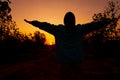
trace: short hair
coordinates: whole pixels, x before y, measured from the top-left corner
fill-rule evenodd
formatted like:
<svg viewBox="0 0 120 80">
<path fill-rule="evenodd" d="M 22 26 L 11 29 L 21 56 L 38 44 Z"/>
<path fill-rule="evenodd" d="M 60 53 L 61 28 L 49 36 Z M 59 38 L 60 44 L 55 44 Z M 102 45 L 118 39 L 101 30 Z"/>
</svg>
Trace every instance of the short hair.
<svg viewBox="0 0 120 80">
<path fill-rule="evenodd" d="M 75 18 L 75 17 L 73 13 L 71 12 L 67 12 L 64 17 L 64 25 L 68 27 L 68 26 L 73 27 L 71 26 L 75 26 L 75 21 L 76 23 Z"/>
</svg>

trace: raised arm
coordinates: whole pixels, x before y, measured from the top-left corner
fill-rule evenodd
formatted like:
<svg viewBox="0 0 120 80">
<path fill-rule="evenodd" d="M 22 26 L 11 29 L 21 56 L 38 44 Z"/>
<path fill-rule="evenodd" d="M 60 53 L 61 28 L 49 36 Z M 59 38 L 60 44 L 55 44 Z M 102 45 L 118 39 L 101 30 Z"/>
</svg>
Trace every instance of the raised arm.
<svg viewBox="0 0 120 80">
<path fill-rule="evenodd" d="M 101 21 L 95 22 L 93 22 L 81 25 L 81 28 L 80 29 L 86 34 L 95 30 L 105 27 L 113 21 L 109 19 L 106 19 Z"/>
<path fill-rule="evenodd" d="M 54 34 L 57 28 L 58 27 L 54 25 L 46 22 L 40 22 L 36 20 L 30 21 L 29 21 L 25 19 L 24 20 L 24 21 L 34 26 L 39 28 L 40 29 L 44 30 L 52 34 Z"/>
</svg>

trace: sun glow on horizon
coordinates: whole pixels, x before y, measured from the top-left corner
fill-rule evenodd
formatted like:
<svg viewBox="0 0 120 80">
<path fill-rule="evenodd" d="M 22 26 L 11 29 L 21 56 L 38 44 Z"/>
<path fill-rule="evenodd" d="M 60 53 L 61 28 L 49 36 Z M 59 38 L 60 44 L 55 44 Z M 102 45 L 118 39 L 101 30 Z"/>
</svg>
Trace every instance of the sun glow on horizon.
<svg viewBox="0 0 120 80">
<path fill-rule="evenodd" d="M 20 29 L 22 31 L 27 34 L 32 33 L 37 30 L 39 30 L 46 35 L 46 42 L 47 44 L 51 44 L 51 41 L 54 45 L 55 44 L 55 40 L 54 36 L 39 29 L 34 27 L 34 26 L 28 24 L 24 22 L 24 19 L 31 20 L 38 20 L 42 22 L 46 22 L 57 25 L 58 24 L 63 24 L 63 22 L 64 16 L 66 12 L 71 11 L 75 14 L 76 20 L 76 24 L 83 24 L 91 21 L 94 13 L 101 12 L 103 9 L 104 11 L 104 5 L 108 4 L 106 0 L 88 0 L 57 0 L 50 0 L 52 1 L 46 0 L 28 0 L 9 0 L 13 3 L 10 4 L 12 12 L 11 10 L 11 13 L 14 21 L 15 20 L 17 24 L 17 25 Z"/>
<path fill-rule="evenodd" d="M 51 43 L 50 41 L 49 45 L 53 45 L 52 41 Z"/>
</svg>

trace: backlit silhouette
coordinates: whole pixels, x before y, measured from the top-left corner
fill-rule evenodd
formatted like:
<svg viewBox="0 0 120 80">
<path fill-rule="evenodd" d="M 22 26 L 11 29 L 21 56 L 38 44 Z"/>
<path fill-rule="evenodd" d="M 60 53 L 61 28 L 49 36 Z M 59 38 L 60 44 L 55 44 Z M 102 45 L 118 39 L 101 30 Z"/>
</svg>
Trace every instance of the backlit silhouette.
<svg viewBox="0 0 120 80">
<path fill-rule="evenodd" d="M 107 26 L 110 22 L 109 20 L 105 20 L 97 22 L 93 22 L 86 24 L 83 25 L 79 24 L 75 25 L 75 17 L 73 13 L 71 12 L 69 12 L 65 15 L 64 20 L 64 25 L 55 25 L 45 22 L 40 22 L 36 20 L 30 21 L 29 21 L 25 19 L 26 22 L 31 24 L 50 33 L 54 35 L 55 36 L 56 46 L 56 60 L 61 63 L 78 63 L 82 61 L 83 59 L 83 36 L 88 33 L 92 31 L 100 28 L 103 27 Z"/>
<path fill-rule="evenodd" d="M 56 46 L 56 54 L 55 58 L 56 62 L 64 64 L 69 64 L 70 66 L 76 68 L 73 66 L 82 62 L 84 58 L 83 55 L 84 49 L 83 40 L 83 36 L 89 33 L 94 30 L 107 26 L 111 21 L 112 20 L 107 19 L 101 20 L 103 21 L 93 22 L 89 23 L 81 25 L 82 24 L 77 24 L 76 26 L 76 22 L 74 14 L 72 12 L 68 12 L 65 14 L 64 21 L 64 25 L 60 24 L 61 25 L 56 25 L 45 22 L 41 22 L 36 20 L 30 21 L 29 21 L 25 19 L 26 22 L 33 25 L 34 26 L 35 26 L 52 34 L 55 36 Z"/>
</svg>

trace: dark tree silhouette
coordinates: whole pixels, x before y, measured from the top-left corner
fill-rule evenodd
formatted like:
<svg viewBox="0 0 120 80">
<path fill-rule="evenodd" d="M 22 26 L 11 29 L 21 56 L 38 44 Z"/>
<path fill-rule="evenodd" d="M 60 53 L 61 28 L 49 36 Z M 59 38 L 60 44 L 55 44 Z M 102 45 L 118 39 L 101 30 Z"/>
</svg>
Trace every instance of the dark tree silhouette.
<svg viewBox="0 0 120 80">
<path fill-rule="evenodd" d="M 19 33 L 18 29 L 19 30 L 16 25 L 15 21 L 13 20 L 12 19 L 11 13 L 10 15 L 11 10 L 10 5 L 9 7 L 10 1 L 8 0 L 3 0 L 5 1 L 1 0 L 0 1 L 0 38 L 1 40 L 5 40 L 9 38 L 9 37 L 13 37 L 13 36 L 17 38 L 20 38 L 18 37 L 20 33 Z"/>
<path fill-rule="evenodd" d="M 40 45 L 44 45 L 44 44 L 46 40 L 45 39 L 45 35 L 44 34 L 39 32 L 40 31 L 35 31 L 37 32 L 34 32 L 35 41 Z"/>
<path fill-rule="evenodd" d="M 109 37 L 114 35 L 117 36 L 119 35 L 117 35 L 118 31 L 117 26 L 118 22 L 120 19 L 120 3 L 117 1 L 108 1 L 108 5 L 103 12 L 96 14 L 92 15 L 94 16 L 92 17 L 94 22 L 103 20 L 104 19 L 109 18 L 113 20 L 115 20 L 106 27 L 102 28 L 101 29 L 96 31 L 92 33 L 92 36 L 97 36 L 96 38 L 98 39 L 99 36 L 99 40 L 103 39 L 102 40 L 102 41 L 108 39 L 109 39 Z"/>
<path fill-rule="evenodd" d="M 16 22 L 12 19 L 12 15 L 9 13 L 11 13 L 11 9 L 9 5 L 10 5 L 11 2 L 8 0 L 0 0 L 0 41 L 6 41 L 12 44 L 15 44 L 13 43 L 17 44 L 22 41 L 22 42 L 26 40 L 27 41 L 31 39 L 27 38 L 29 37 L 25 35 L 20 32 L 18 26 L 17 28 Z M 44 44 L 45 38 L 44 40 L 45 36 L 41 36 L 39 40 L 42 42 L 40 43 L 43 44 Z M 39 35 L 44 35 L 40 33 Z M 37 39 L 39 38 L 35 38 Z M 37 40 L 35 40 L 37 41 L 39 41 Z M 15 43 L 16 41 L 17 43 Z"/>
<path fill-rule="evenodd" d="M 105 19 L 109 19 L 108 18 L 112 20 L 113 20 L 110 24 L 105 27 L 99 29 L 94 31 L 89 34 L 86 35 L 84 39 L 85 42 L 89 44 L 90 47 L 89 47 L 92 51 L 92 53 L 94 53 L 100 56 L 102 54 L 103 54 L 102 56 L 107 54 L 108 53 L 112 53 L 113 51 L 111 50 L 114 50 L 109 47 L 116 47 L 114 46 L 119 44 L 119 41 L 115 41 L 119 39 L 120 41 L 120 37 L 118 33 L 120 32 L 118 28 L 119 27 L 120 15 L 120 3 L 117 1 L 108 1 L 108 5 L 105 7 L 105 11 L 104 9 L 103 12 L 96 14 L 93 15 L 92 18 L 94 22 L 101 21 Z"/>
<path fill-rule="evenodd" d="M 15 57 L 20 55 L 18 54 L 24 54 L 24 55 L 28 53 L 30 54 L 30 50 L 33 49 L 35 49 L 38 44 L 39 48 L 40 46 L 44 46 L 45 36 L 44 34 L 40 33 L 36 33 L 35 36 L 30 35 L 32 34 L 28 35 L 26 35 L 20 32 L 18 27 L 17 27 L 16 23 L 12 18 L 10 4 L 12 3 L 8 0 L 0 0 L 0 51 L 1 49 L 0 56 L 0 61 L 4 61 L 5 59 L 10 60 L 11 58 L 13 59 L 17 59 L 17 57 Z M 36 40 L 35 42 L 31 39 L 34 37 Z"/>
</svg>

